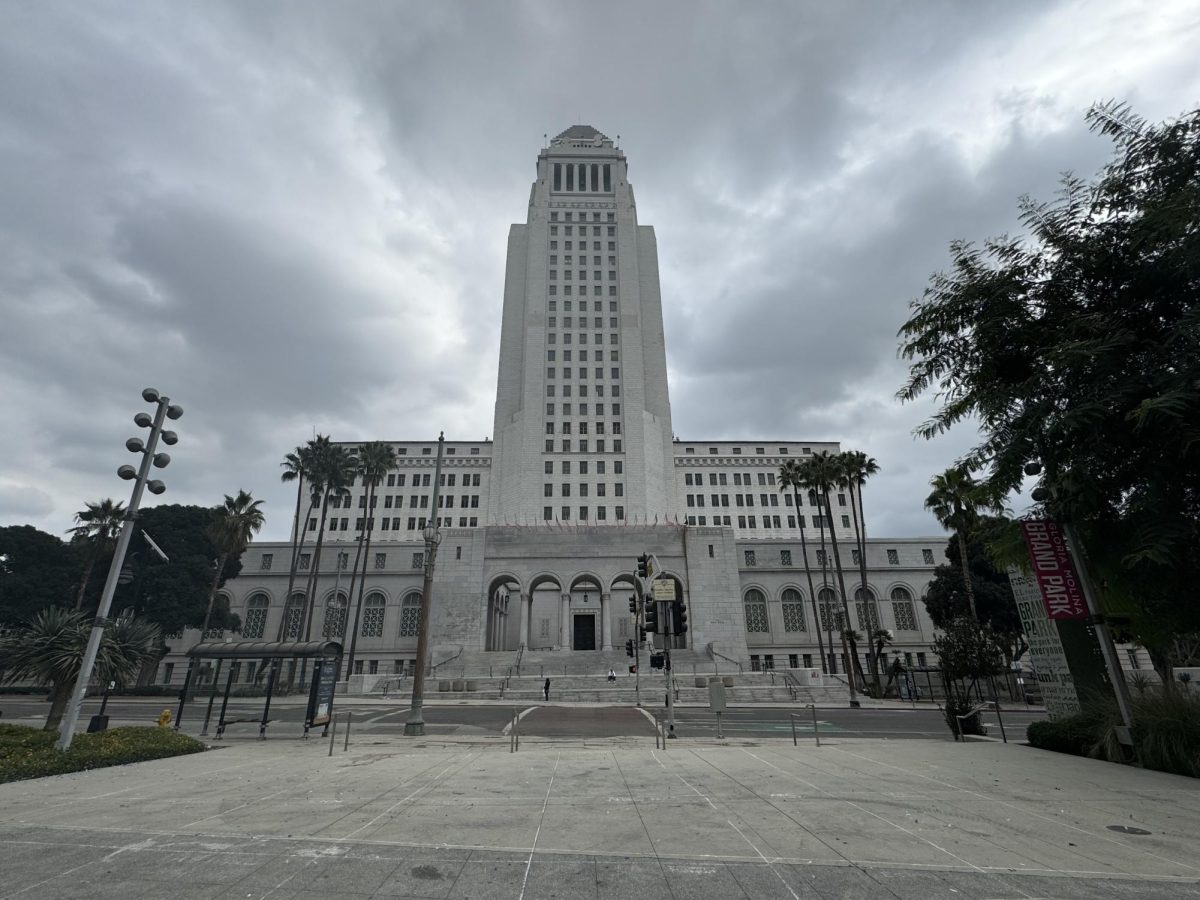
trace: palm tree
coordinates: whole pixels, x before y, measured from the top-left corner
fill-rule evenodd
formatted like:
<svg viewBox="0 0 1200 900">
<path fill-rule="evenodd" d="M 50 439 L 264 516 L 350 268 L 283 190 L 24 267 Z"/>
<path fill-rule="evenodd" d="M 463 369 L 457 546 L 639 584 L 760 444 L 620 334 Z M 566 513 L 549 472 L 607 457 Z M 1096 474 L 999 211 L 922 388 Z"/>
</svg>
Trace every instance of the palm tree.
<svg viewBox="0 0 1200 900">
<path fill-rule="evenodd" d="M 925 508 L 930 511 L 944 528 L 956 532 L 959 545 L 965 587 L 972 619 L 975 623 L 979 622 L 970 570 L 966 534 L 978 522 L 981 512 L 997 510 L 999 506 L 986 492 L 984 486 L 974 480 L 967 469 L 953 466 L 930 480 L 933 490 L 925 500 Z"/>
<path fill-rule="evenodd" d="M 93 624 L 91 616 L 57 607 L 48 607 L 37 614 L 31 622 L 0 635 L 0 684 L 29 680 L 50 684 L 51 705 L 44 730 L 57 731 L 79 673 Z M 162 639 L 158 626 L 144 619 L 122 617 L 107 621 L 93 669 L 93 679 L 103 682 L 112 681 L 122 682 L 134 678 L 144 665 L 162 656 Z"/>
<path fill-rule="evenodd" d="M 828 527 L 844 618 L 844 623 L 841 635 L 844 650 L 852 666 L 847 678 L 850 688 L 850 703 L 857 706 L 855 684 L 855 670 L 861 675 L 861 667 L 858 659 L 856 635 L 850 628 L 850 619 L 842 565 L 830 505 L 830 492 L 841 480 L 841 468 L 837 456 L 821 451 L 805 463 L 808 483 L 815 489 L 824 506 L 822 519 Z"/>
<path fill-rule="evenodd" d="M 781 490 L 791 487 L 800 533 L 802 554 L 812 610 L 814 627 L 817 637 L 821 662 L 821 671 L 825 670 L 826 662 L 824 642 L 821 635 L 820 620 L 806 545 L 804 517 L 801 511 L 801 498 L 800 489 L 805 486 L 802 463 L 798 460 L 788 460 L 780 467 L 780 478 Z"/>
<path fill-rule="evenodd" d="M 283 482 L 297 481 L 296 517 L 293 528 L 291 560 L 288 585 L 284 600 L 284 608 L 277 631 L 276 640 L 281 642 L 285 636 L 295 581 L 307 533 L 307 521 L 320 497 L 316 495 L 312 496 L 307 512 L 301 519 L 300 510 L 306 480 L 311 491 L 312 472 L 321 447 L 329 442 L 328 436 L 317 435 L 314 439 L 285 456 L 281 478 Z"/>
<path fill-rule="evenodd" d="M 303 641 L 311 640 L 312 619 L 315 607 L 315 593 L 318 581 L 328 512 L 334 502 L 340 505 L 341 500 L 349 495 L 349 487 L 353 483 L 357 466 L 356 457 L 346 447 L 327 441 L 318 449 L 310 479 L 310 485 L 314 499 L 319 498 L 321 513 L 317 537 L 307 585 L 304 618 Z M 301 683 L 303 685 L 307 667 L 307 657 L 301 661 Z"/>
<path fill-rule="evenodd" d="M 83 573 L 82 580 L 74 608 L 80 610 L 96 562 L 102 553 L 113 546 L 123 524 L 125 516 L 125 509 L 122 503 L 106 498 L 96 503 L 86 503 L 86 509 L 77 513 L 74 520 L 79 524 L 67 531 L 77 540 L 89 542 L 92 546 Z"/>
<path fill-rule="evenodd" d="M 860 451 L 848 451 L 840 454 L 843 483 L 849 491 L 859 562 L 860 575 L 864 604 L 872 606 L 874 611 L 874 627 L 878 628 L 880 622 L 878 601 L 871 593 L 867 585 L 866 566 L 866 546 L 865 512 L 861 516 L 862 488 L 867 479 L 880 470 L 876 461 Z M 873 641 L 868 643 L 868 660 L 877 695 L 881 695 L 882 689 L 879 662 Z"/>
<path fill-rule="evenodd" d="M 366 575 L 375 520 L 374 513 L 376 490 L 386 476 L 397 464 L 397 456 L 393 446 L 384 442 L 375 441 L 365 444 L 360 451 L 358 467 L 367 490 L 365 518 L 365 547 L 360 533 L 358 551 L 362 556 L 362 574 L 359 583 L 347 660 L 346 677 L 352 675 Z M 354 582 L 359 560 L 356 555 L 355 572 L 351 574 L 350 595 L 354 596 Z"/>
<path fill-rule="evenodd" d="M 238 557 L 243 553 L 252 538 L 261 528 L 265 520 L 264 514 L 260 508 L 263 501 L 254 499 L 250 493 L 239 489 L 236 498 L 226 494 L 223 504 L 217 508 L 217 517 L 207 532 L 218 553 L 216 568 L 207 608 L 201 632 L 202 639 L 209 629 L 217 592 L 222 580 L 225 567 L 230 557 Z"/>
</svg>

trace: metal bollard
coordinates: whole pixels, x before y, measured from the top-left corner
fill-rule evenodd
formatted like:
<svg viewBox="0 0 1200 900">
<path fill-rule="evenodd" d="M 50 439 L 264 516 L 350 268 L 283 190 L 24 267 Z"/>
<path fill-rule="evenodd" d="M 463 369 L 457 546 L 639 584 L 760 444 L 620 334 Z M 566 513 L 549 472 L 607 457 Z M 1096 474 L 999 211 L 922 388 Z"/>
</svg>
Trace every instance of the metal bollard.
<svg viewBox="0 0 1200 900">
<path fill-rule="evenodd" d="M 794 714 L 789 716 L 790 720 L 794 746 L 798 746 L 798 741 L 796 729 L 795 718 L 796 718 Z"/>
<path fill-rule="evenodd" d="M 334 743 L 336 735 L 337 721 L 336 715 L 332 715 L 331 718 L 332 727 L 330 729 L 330 741 L 328 754 L 329 758 L 333 755 Z"/>
<path fill-rule="evenodd" d="M 816 714 L 816 709 L 815 704 L 809 704 L 812 716 L 814 731 L 814 736 L 816 740 L 816 745 L 820 748 L 819 725 Z"/>
<path fill-rule="evenodd" d="M 343 750 L 343 752 L 347 752 L 350 740 L 351 725 L 352 711 L 347 711 L 347 715 L 346 732 Z"/>
<path fill-rule="evenodd" d="M 994 702 L 995 709 L 999 726 L 1001 731 L 1003 742 L 1007 743 L 1006 735 L 1000 709 L 1000 704 L 997 698 Z"/>
</svg>

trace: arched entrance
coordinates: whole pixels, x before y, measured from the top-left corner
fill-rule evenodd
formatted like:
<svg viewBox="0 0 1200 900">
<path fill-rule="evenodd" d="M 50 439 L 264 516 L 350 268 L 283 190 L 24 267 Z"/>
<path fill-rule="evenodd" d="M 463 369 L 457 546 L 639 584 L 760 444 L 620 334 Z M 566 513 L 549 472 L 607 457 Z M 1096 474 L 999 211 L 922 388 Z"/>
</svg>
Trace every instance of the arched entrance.
<svg viewBox="0 0 1200 900">
<path fill-rule="evenodd" d="M 568 592 L 566 605 L 569 621 L 566 637 L 572 650 L 581 651 L 591 651 L 600 648 L 604 642 L 607 630 L 603 628 L 605 605 L 601 584 L 597 577 L 588 573 L 577 575 L 572 581 Z"/>
<path fill-rule="evenodd" d="M 544 650 L 561 649 L 571 646 L 566 638 L 568 617 L 562 581 L 554 573 L 541 573 L 531 579 L 529 589 L 529 637 L 527 646 L 531 649 Z"/>
<path fill-rule="evenodd" d="M 519 581 L 513 576 L 505 574 L 494 578 L 489 586 L 486 599 L 486 607 L 484 645 L 486 650 L 495 651 L 515 650 L 525 641 L 521 631 L 522 624 L 528 621 L 522 614 L 523 597 Z"/>
</svg>

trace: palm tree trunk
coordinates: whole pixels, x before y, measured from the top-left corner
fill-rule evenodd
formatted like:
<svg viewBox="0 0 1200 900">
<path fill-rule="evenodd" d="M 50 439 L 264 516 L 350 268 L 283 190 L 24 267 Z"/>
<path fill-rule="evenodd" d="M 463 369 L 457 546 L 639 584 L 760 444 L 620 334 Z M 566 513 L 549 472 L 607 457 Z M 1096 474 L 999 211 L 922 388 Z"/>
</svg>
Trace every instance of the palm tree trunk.
<svg viewBox="0 0 1200 900">
<path fill-rule="evenodd" d="M 363 596 L 365 585 L 367 568 L 370 555 L 370 546 L 374 523 L 372 505 L 374 500 L 376 485 L 371 483 L 368 489 L 367 507 L 364 525 L 366 532 L 365 540 L 366 546 L 364 551 L 363 540 L 359 540 L 359 549 L 362 553 L 362 574 L 358 584 L 358 595 L 356 601 L 348 654 L 346 658 L 346 680 L 353 674 L 353 665 L 355 656 Z M 350 596 L 354 597 L 354 581 L 353 575 L 350 590 Z M 357 557 L 355 565 L 357 571 L 358 561 Z"/>
<path fill-rule="evenodd" d="M 856 543 L 858 549 L 861 584 L 864 598 L 864 609 L 874 608 L 874 622 L 869 622 L 866 631 L 868 643 L 868 662 L 875 688 L 877 697 L 882 697 L 882 690 L 878 654 L 874 648 L 874 632 L 879 626 L 878 605 L 874 601 L 867 585 L 865 546 L 865 522 L 860 530 L 858 507 L 855 501 L 855 487 L 853 483 L 848 483 Z"/>
<path fill-rule="evenodd" d="M 807 551 L 803 518 L 800 512 L 800 496 L 797 487 L 792 484 L 797 517 L 797 523 L 800 527 L 802 554 L 813 614 L 813 622 L 818 642 L 821 663 L 820 669 L 823 673 L 827 665 L 824 644 L 821 635 L 820 620 Z"/>
<path fill-rule="evenodd" d="M 850 699 L 852 704 L 857 702 L 854 681 L 856 668 L 861 673 L 860 664 L 858 660 L 856 643 L 850 635 L 850 619 L 845 587 L 843 570 L 831 512 L 829 491 L 827 485 L 824 491 L 826 516 L 831 542 L 845 620 L 845 626 L 842 631 L 842 642 L 852 666 L 848 673 L 848 681 L 850 685 Z"/>
<path fill-rule="evenodd" d="M 81 609 L 83 600 L 90 581 L 90 577 L 100 552 L 100 545 L 93 548 L 83 574 L 82 583 L 79 590 L 75 604 L 74 609 L 78 610 Z"/>
<path fill-rule="evenodd" d="M 322 499 L 321 512 L 321 519 L 307 586 L 304 618 L 303 641 L 311 641 L 311 631 L 312 619 L 315 607 L 315 593 L 318 581 L 326 522 L 329 507 L 330 491 L 326 491 Z M 307 670 L 307 656 L 301 660 L 300 683 L 303 687 Z"/>
<path fill-rule="evenodd" d="M 979 625 L 979 621 L 972 582 L 969 560 L 967 554 L 967 544 L 963 530 L 960 527 L 957 531 L 965 588 L 973 621 Z"/>
<path fill-rule="evenodd" d="M 819 498 L 815 502 L 818 510 L 818 527 L 820 538 L 820 556 L 822 568 L 822 597 L 828 590 L 828 559 L 825 547 L 825 531 L 823 522 L 824 516 Z M 833 616 L 828 616 L 827 635 L 832 674 L 837 674 L 837 665 L 832 632 L 832 624 Z M 822 598 L 821 604 L 823 608 L 825 602 Z"/>
<path fill-rule="evenodd" d="M 214 606 L 216 594 L 218 590 L 223 572 L 227 559 L 227 554 L 223 553 L 219 558 L 217 567 L 209 597 L 206 613 L 201 631 L 201 641 L 203 641 L 205 635 L 209 629 L 210 622 Z"/>
<path fill-rule="evenodd" d="M 302 527 L 299 517 L 299 512 L 302 499 L 302 493 L 304 477 L 300 475 L 297 497 L 297 520 L 294 526 L 292 542 L 292 551 L 288 585 L 284 600 L 283 614 L 277 632 L 276 641 L 282 641 L 286 632 L 288 615 L 296 576 L 298 571 L 299 559 L 303 549 L 307 529 Z M 315 504 L 311 503 L 304 517 L 304 524 L 310 515 Z"/>
</svg>

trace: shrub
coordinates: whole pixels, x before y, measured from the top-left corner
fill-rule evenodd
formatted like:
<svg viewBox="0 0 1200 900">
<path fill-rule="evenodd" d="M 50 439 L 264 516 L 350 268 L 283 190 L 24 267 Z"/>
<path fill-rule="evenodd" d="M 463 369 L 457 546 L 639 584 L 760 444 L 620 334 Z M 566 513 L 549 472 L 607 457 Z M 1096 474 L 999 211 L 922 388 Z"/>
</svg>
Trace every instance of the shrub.
<svg viewBox="0 0 1200 900">
<path fill-rule="evenodd" d="M 69 750 L 61 753 L 55 750 L 56 733 L 19 725 L 0 725 L 0 783 L 169 757 L 203 751 L 207 748 L 199 741 L 171 730 L 154 727 L 124 727 L 75 737 Z"/>
<path fill-rule="evenodd" d="M 976 706 L 968 700 L 954 697 L 948 697 L 943 711 L 945 719 L 952 733 L 956 736 L 960 735 L 960 722 L 957 716 L 966 716 Z M 982 735 L 986 734 L 978 713 L 973 716 L 969 716 L 961 721 L 961 735 Z"/>
<path fill-rule="evenodd" d="M 1132 699 L 1134 723 L 1132 735 L 1136 760 L 1146 768 L 1200 778 L 1200 699 L 1175 692 L 1147 689 L 1145 693 Z M 1124 751 L 1116 740 L 1116 729 L 1121 721 L 1115 704 L 1094 704 L 1081 713 L 1054 721 L 1035 722 L 1028 727 L 1027 736 L 1031 745 L 1044 749 L 1116 761 L 1124 761 Z"/>
</svg>

